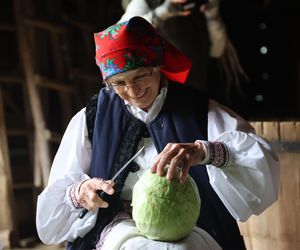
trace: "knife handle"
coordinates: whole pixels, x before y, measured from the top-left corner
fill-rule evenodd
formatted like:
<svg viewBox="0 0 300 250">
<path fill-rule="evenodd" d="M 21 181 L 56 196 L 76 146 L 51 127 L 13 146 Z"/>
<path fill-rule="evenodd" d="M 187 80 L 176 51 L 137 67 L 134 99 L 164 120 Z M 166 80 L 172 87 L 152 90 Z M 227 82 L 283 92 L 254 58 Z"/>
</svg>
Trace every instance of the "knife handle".
<svg viewBox="0 0 300 250">
<path fill-rule="evenodd" d="M 79 215 L 80 220 L 81 219 L 87 214 L 89 210 L 85 209 L 82 209 L 82 210 Z M 101 190 L 102 191 L 97 191 L 98 196 L 102 199 L 104 198 L 105 192 Z"/>
</svg>

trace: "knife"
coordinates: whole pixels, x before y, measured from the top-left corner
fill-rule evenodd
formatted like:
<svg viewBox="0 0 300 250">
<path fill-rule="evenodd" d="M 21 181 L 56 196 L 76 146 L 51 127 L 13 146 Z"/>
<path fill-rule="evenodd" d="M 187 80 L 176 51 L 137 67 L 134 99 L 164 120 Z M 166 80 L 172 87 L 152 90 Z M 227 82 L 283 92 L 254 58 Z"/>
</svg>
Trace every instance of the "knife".
<svg viewBox="0 0 300 250">
<path fill-rule="evenodd" d="M 144 146 L 142 146 L 141 149 L 138 150 L 135 155 L 130 158 L 116 173 L 111 179 L 111 181 L 114 181 L 118 176 L 132 161 L 141 153 L 144 148 Z M 81 219 L 85 216 L 88 211 L 87 209 L 83 209 L 79 215 L 80 220 Z M 100 198 L 102 198 L 103 199 L 105 192 L 101 190 L 98 194 Z"/>
</svg>

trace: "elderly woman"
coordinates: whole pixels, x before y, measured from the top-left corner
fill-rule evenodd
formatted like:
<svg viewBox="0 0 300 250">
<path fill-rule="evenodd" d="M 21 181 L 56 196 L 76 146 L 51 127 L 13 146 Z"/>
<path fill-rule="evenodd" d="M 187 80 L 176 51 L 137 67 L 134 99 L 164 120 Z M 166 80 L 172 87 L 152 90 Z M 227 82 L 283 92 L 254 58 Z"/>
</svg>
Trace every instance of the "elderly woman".
<svg viewBox="0 0 300 250">
<path fill-rule="evenodd" d="M 88 105 L 74 116 L 66 131 L 53 163 L 48 185 L 38 198 L 36 223 L 39 236 L 43 242 L 53 244 L 68 241 L 68 249 L 221 249 L 246 249 L 235 220 L 245 221 L 253 214 L 260 214 L 277 199 L 279 168 L 278 158 L 264 139 L 256 135 L 249 123 L 229 109 L 208 98 L 200 91 L 183 85 L 191 66 L 190 60 L 162 38 L 152 26 L 143 17 L 133 17 L 129 21 L 116 24 L 95 35 L 96 53 L 96 61 L 101 71 L 106 88 L 101 89 L 97 98 L 92 98 Z M 162 175 L 166 164 L 170 164 L 165 178 L 172 179 L 177 165 L 182 166 L 181 179 L 183 183 L 189 174 L 195 180 L 202 200 L 201 211 L 196 227 L 188 237 L 178 242 L 162 242 L 149 240 L 141 235 L 136 228 L 128 210 L 134 185 L 140 176 L 149 167 L 154 174 Z M 135 159 L 114 181 L 109 180 L 141 147 L 145 148 Z M 79 218 L 83 208 L 90 210 L 84 217 Z M 103 191 L 106 196 L 98 196 L 98 191 Z"/>
</svg>

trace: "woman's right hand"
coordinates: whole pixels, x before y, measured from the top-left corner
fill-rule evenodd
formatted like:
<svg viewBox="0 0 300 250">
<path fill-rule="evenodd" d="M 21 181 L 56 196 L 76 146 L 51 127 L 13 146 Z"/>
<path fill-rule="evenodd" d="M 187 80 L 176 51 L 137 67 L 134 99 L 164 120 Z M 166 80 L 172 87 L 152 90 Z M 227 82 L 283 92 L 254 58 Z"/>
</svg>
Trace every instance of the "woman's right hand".
<svg viewBox="0 0 300 250">
<path fill-rule="evenodd" d="M 110 195 L 114 194 L 114 182 L 109 180 L 104 180 L 100 178 L 94 178 L 83 181 L 80 185 L 78 191 L 78 195 L 77 199 L 79 204 L 85 208 L 90 211 L 94 211 L 98 208 L 105 208 L 109 206 L 107 202 L 100 198 L 98 194 L 97 193 L 98 191 L 102 191 Z"/>
</svg>

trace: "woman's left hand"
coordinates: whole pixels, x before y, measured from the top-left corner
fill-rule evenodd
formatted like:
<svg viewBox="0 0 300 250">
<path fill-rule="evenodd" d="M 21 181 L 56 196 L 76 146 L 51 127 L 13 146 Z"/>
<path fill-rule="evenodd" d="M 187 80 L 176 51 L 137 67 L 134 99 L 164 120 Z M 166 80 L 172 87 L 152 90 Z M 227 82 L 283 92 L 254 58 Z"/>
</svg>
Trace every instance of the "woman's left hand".
<svg viewBox="0 0 300 250">
<path fill-rule="evenodd" d="M 200 142 L 196 143 L 171 143 L 167 144 L 163 151 L 158 155 L 151 169 L 152 172 L 160 175 L 161 177 L 164 173 L 165 166 L 169 164 L 168 171 L 166 175 L 166 178 L 171 180 L 174 176 L 177 167 L 181 168 L 180 182 L 187 181 L 189 168 L 194 165 L 196 165 L 204 159 L 205 155 L 205 146 Z"/>
</svg>

